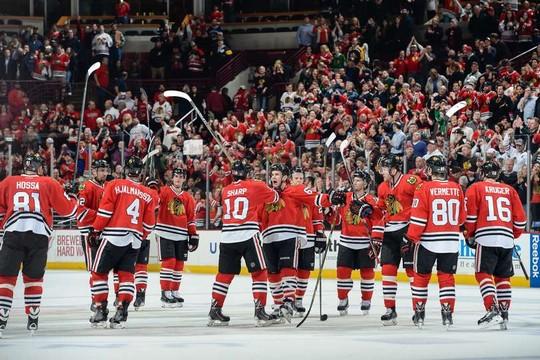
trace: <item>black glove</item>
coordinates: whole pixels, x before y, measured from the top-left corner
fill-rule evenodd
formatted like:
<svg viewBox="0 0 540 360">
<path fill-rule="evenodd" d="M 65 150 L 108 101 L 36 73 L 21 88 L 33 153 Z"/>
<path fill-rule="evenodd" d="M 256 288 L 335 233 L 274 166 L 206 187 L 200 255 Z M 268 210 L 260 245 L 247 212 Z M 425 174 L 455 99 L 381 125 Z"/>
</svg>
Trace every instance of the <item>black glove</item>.
<svg viewBox="0 0 540 360">
<path fill-rule="evenodd" d="M 317 231 L 316 235 L 315 244 L 315 253 L 319 254 L 324 252 L 326 250 L 327 244 L 327 239 L 323 231 Z"/>
<path fill-rule="evenodd" d="M 411 249 L 413 245 L 413 243 L 405 236 L 404 236 L 401 243 L 400 252 L 403 258 Z"/>
<path fill-rule="evenodd" d="M 79 185 L 75 183 L 70 182 L 64 184 L 64 190 L 67 195 L 73 198 L 77 198 L 77 197 L 79 190 Z"/>
<path fill-rule="evenodd" d="M 374 238 L 372 240 L 372 246 L 369 251 L 368 254 L 369 257 L 374 260 L 374 259 L 378 258 L 382 247 L 382 239 Z"/>
<path fill-rule="evenodd" d="M 354 215 L 358 215 L 362 218 L 366 218 L 370 216 L 373 212 L 373 207 L 369 204 L 361 200 L 353 200 L 350 205 L 350 210 Z"/>
<path fill-rule="evenodd" d="M 99 246 L 101 242 L 101 232 L 99 231 L 95 231 L 94 229 L 90 229 L 90 233 L 87 236 L 87 241 L 90 247 L 99 247 Z"/>
<path fill-rule="evenodd" d="M 193 252 L 194 251 L 198 248 L 199 242 L 199 236 L 198 234 L 194 234 L 192 235 L 188 235 L 188 248 L 189 252 Z"/>
<path fill-rule="evenodd" d="M 334 205 L 338 205 L 338 206 L 346 204 L 345 203 L 345 193 L 343 190 L 339 189 L 335 190 L 331 190 L 329 194 L 329 198 L 330 202 Z"/>
<path fill-rule="evenodd" d="M 477 243 L 474 237 L 475 236 L 471 237 L 465 238 L 466 245 L 470 248 L 472 249 L 476 249 L 477 247 Z"/>
</svg>

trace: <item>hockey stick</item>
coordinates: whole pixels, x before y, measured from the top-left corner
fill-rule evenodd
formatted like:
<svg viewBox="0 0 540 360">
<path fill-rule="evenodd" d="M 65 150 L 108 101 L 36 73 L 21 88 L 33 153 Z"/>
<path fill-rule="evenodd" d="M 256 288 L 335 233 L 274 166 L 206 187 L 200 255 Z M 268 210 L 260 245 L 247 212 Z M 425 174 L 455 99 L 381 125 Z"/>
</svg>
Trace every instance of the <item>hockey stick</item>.
<svg viewBox="0 0 540 360">
<path fill-rule="evenodd" d="M 446 117 L 450 118 L 451 117 L 456 113 L 468 105 L 466 101 L 461 101 L 454 105 L 445 113 Z"/>
<path fill-rule="evenodd" d="M 328 319 L 328 315 L 322 313 L 322 277 L 321 279 L 319 293 L 319 309 L 320 319 L 321 321 L 325 321 Z M 321 253 L 319 253 L 319 264 L 321 264 Z M 320 271 L 321 273 L 322 269 L 320 269 Z"/>
<path fill-rule="evenodd" d="M 528 279 L 529 281 L 529 276 L 523 263 L 520 255 L 516 248 L 515 244 L 514 243 L 513 250 L 517 256 L 522 270 L 527 281 Z"/>
<path fill-rule="evenodd" d="M 319 271 L 315 287 L 313 296 L 308 309 L 302 320 L 297 324 L 297 328 L 301 326 L 307 319 L 312 309 L 316 295 L 322 280 L 322 272 L 331 243 L 332 239 L 332 235 L 334 231 L 335 225 L 335 220 L 331 223 L 331 227 L 327 242 L 327 245 L 323 255 L 322 260 L 319 265 Z M 328 318 L 326 316 L 325 320 L 320 320 L 324 321 Z"/>
<path fill-rule="evenodd" d="M 342 141 L 342 142 L 340 145 L 340 152 L 345 168 L 348 177 L 349 183 L 349 184 L 352 188 L 352 179 L 349 167 L 348 166 L 347 161 L 344 154 L 345 149 L 349 146 L 349 141 L 346 139 Z"/>
</svg>

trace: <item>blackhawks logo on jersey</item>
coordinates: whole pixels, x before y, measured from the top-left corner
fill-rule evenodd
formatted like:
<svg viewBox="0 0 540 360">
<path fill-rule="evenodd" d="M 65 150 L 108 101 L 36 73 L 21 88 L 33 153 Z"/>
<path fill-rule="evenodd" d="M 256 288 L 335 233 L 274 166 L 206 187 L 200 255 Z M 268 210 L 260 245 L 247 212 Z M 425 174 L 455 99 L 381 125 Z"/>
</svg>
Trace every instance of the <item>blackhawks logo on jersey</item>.
<svg viewBox="0 0 540 360">
<path fill-rule="evenodd" d="M 271 204 L 266 204 L 265 207 L 266 212 L 270 213 L 271 212 L 275 212 L 279 211 L 285 207 L 285 203 L 283 199 L 280 199 L 277 203 Z"/>
<path fill-rule="evenodd" d="M 349 224 L 353 225 L 357 225 L 361 223 L 362 221 L 361 217 L 358 215 L 353 215 L 351 211 L 349 209 L 346 213 L 345 217 L 345 221 Z"/>
<path fill-rule="evenodd" d="M 417 178 L 414 176 L 412 176 L 407 179 L 407 183 L 408 183 L 412 185 L 416 184 L 417 182 Z"/>
<path fill-rule="evenodd" d="M 307 207 L 303 205 L 302 207 L 302 211 L 304 219 L 307 220 L 309 217 L 309 212 Z"/>
<path fill-rule="evenodd" d="M 403 210 L 403 206 L 401 204 L 394 195 L 389 195 L 385 200 L 386 209 L 389 215 L 395 215 L 399 213 Z"/>
<path fill-rule="evenodd" d="M 82 183 L 79 185 L 79 189 L 77 190 L 81 191 L 85 189 L 85 185 L 86 184 Z"/>
<path fill-rule="evenodd" d="M 167 208 L 172 215 L 177 215 L 175 216 L 184 215 L 185 213 L 185 208 L 183 204 L 180 199 L 176 198 L 175 198 L 169 202 L 167 206 Z"/>
</svg>

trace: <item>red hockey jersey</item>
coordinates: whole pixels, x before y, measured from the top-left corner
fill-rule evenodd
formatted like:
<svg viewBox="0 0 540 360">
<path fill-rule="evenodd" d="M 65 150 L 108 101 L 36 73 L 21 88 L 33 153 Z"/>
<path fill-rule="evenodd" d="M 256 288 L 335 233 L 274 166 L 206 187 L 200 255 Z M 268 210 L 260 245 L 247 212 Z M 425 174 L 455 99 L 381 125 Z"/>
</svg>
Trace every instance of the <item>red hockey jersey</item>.
<svg viewBox="0 0 540 360">
<path fill-rule="evenodd" d="M 155 210 L 158 203 L 155 192 L 139 183 L 129 179 L 116 179 L 106 184 L 103 196 L 93 226 L 95 230 L 104 232 L 102 234 L 105 240 L 117 246 L 125 246 L 131 243 L 133 248 L 139 248 L 142 240 L 152 231 L 156 221 Z"/>
<path fill-rule="evenodd" d="M 418 176 L 414 175 L 404 174 L 399 177 L 397 181 L 393 186 L 387 181 L 382 182 L 378 187 L 378 204 L 379 208 L 386 210 L 385 221 L 385 231 L 388 232 L 396 231 L 403 228 L 409 224 L 410 212 L 415 189 L 422 181 Z"/>
<path fill-rule="evenodd" d="M 288 185 L 281 193 L 281 198 L 277 204 L 267 205 L 262 214 L 263 242 L 268 243 L 285 240 L 293 238 L 307 239 L 306 232 L 306 224 L 308 220 L 302 209 L 302 205 L 321 207 L 331 207 L 328 194 L 320 194 L 309 189 L 304 185 Z M 306 240 L 300 245 L 306 247 Z"/>
<path fill-rule="evenodd" d="M 342 226 L 340 238 L 340 245 L 356 250 L 368 248 L 370 245 L 370 236 L 373 238 L 383 239 L 384 227 L 383 212 L 377 206 L 377 200 L 372 195 L 366 194 L 357 199 L 369 203 L 373 208 L 373 213 L 365 221 L 358 215 L 353 215 L 350 210 L 350 206 L 353 200 L 353 191 L 346 194 L 346 204 L 338 209 L 339 221 Z"/>
<path fill-rule="evenodd" d="M 308 218 L 306 220 L 306 227 L 307 243 L 301 244 L 302 249 L 306 248 L 310 248 L 314 246 L 316 238 L 316 232 L 324 230 L 324 216 L 321 208 L 314 206 L 309 206 L 303 205 L 303 212 L 307 214 Z"/>
<path fill-rule="evenodd" d="M 159 195 L 160 205 L 155 230 L 156 234 L 163 238 L 176 241 L 187 240 L 189 235 L 196 234 L 195 213 L 195 201 L 193 197 L 190 193 L 183 191 L 178 191 L 172 186 L 161 186 Z"/>
<path fill-rule="evenodd" d="M 9 176 L 0 183 L 0 209 L 5 213 L 3 223 L 3 228 L 5 232 L 22 232 L 31 231 L 36 234 L 44 235 L 49 237 L 52 233 L 53 210 L 62 216 L 71 217 L 76 214 L 77 206 L 77 200 L 67 195 L 59 182 L 49 177 L 33 175 L 22 175 L 20 176 Z"/>
<path fill-rule="evenodd" d="M 492 181 L 483 181 L 472 184 L 467 190 L 465 197 L 466 201 L 467 215 L 465 226 L 469 236 L 474 235 L 477 242 L 482 246 L 501 247 L 508 249 L 514 247 L 514 239 L 519 237 L 523 232 L 527 222 L 525 213 L 518 194 L 515 189 L 508 185 Z"/>
<path fill-rule="evenodd" d="M 236 181 L 222 189 L 221 196 L 221 204 L 223 208 L 221 239 L 221 243 L 234 243 L 248 240 L 260 232 L 259 223 L 259 205 L 276 203 L 280 200 L 279 195 L 276 191 L 267 186 L 264 182 L 252 179 Z"/>
<path fill-rule="evenodd" d="M 99 204 L 104 192 L 104 186 L 99 184 L 94 180 L 88 180 L 80 186 L 79 193 L 79 203 L 77 211 L 77 226 L 83 235 L 88 234 L 96 217 Z"/>
<path fill-rule="evenodd" d="M 463 191 L 457 183 L 446 181 L 428 181 L 418 186 L 413 200 L 411 212 L 410 224 L 406 235 L 414 242 L 419 242 L 423 247 L 432 252 L 439 253 L 455 253 L 459 251 L 459 233 L 460 227 L 465 222 L 466 216 L 466 211 Z"/>
</svg>

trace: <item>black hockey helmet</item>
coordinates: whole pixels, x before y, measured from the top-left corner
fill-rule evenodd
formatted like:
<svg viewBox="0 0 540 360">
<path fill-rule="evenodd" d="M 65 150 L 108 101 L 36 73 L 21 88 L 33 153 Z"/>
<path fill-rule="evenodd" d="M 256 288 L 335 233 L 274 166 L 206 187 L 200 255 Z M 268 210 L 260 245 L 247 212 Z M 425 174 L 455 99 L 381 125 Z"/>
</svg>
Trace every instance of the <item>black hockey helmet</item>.
<svg viewBox="0 0 540 360">
<path fill-rule="evenodd" d="M 159 188 L 159 184 L 157 180 L 158 179 L 156 179 L 152 177 L 146 177 L 145 181 L 145 185 L 150 188 L 157 190 Z"/>
<path fill-rule="evenodd" d="M 109 165 L 106 160 L 105 160 L 99 159 L 101 160 L 97 160 L 92 163 L 92 168 L 95 169 L 104 168 L 109 169 Z"/>
<path fill-rule="evenodd" d="M 178 175 L 185 178 L 187 173 L 186 174 L 186 170 L 182 168 L 175 168 L 172 173 L 173 177 L 176 175 Z"/>
<path fill-rule="evenodd" d="M 292 173 L 295 174 L 293 173 L 298 173 L 304 175 L 304 171 L 302 167 L 301 166 L 297 166 L 293 168 Z"/>
<path fill-rule="evenodd" d="M 270 172 L 277 171 L 281 172 L 282 174 L 282 176 L 289 176 L 290 172 L 288 166 L 284 165 L 286 164 L 276 163 L 278 164 L 273 164 L 270 168 Z"/>
<path fill-rule="evenodd" d="M 427 167 L 430 169 L 432 174 L 435 174 L 444 177 L 445 179 L 448 173 L 448 168 L 445 160 L 442 156 L 438 155 L 434 155 L 429 158 L 426 162 Z"/>
<path fill-rule="evenodd" d="M 371 180 L 371 178 L 368 172 L 358 169 L 357 169 L 353 172 L 352 177 L 354 181 L 354 178 L 359 178 L 363 180 L 368 185 Z"/>
<path fill-rule="evenodd" d="M 135 177 L 139 176 L 142 172 L 143 168 L 143 164 L 142 160 L 138 157 L 137 156 L 133 156 L 131 157 L 130 157 L 126 164 L 126 172 L 128 176 Z"/>
<path fill-rule="evenodd" d="M 482 166 L 481 170 L 485 178 L 497 179 L 499 176 L 501 170 L 499 165 L 497 162 L 493 161 L 489 161 L 482 165 Z"/>
<path fill-rule="evenodd" d="M 233 162 L 231 170 L 231 173 L 234 180 L 246 179 L 248 172 L 249 169 L 244 165 L 242 161 L 238 160 L 237 160 Z"/>
<path fill-rule="evenodd" d="M 25 172 L 29 171 L 33 172 L 37 172 L 39 168 L 43 166 L 44 162 L 43 158 L 38 154 L 28 154 L 30 155 L 26 155 L 24 159 L 23 168 Z"/>
<path fill-rule="evenodd" d="M 396 170 L 401 171 L 402 171 L 403 167 L 403 163 L 402 158 L 398 156 L 393 154 L 390 154 L 382 160 L 381 165 L 381 167 L 395 168 Z"/>
</svg>

